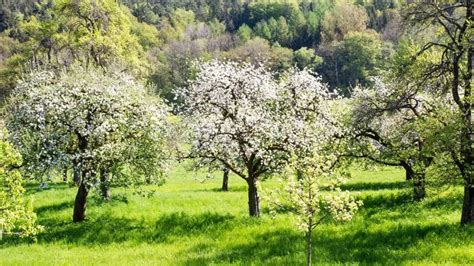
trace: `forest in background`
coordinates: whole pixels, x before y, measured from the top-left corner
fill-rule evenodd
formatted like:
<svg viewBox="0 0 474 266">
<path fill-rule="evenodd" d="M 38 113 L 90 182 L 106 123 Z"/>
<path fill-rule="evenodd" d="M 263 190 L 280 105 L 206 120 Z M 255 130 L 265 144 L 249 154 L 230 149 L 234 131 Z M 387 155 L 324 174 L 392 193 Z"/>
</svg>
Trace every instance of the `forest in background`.
<svg viewBox="0 0 474 266">
<path fill-rule="evenodd" d="M 51 0 L 2 0 L 0 8 L 0 87 L 2 98 L 9 93 L 25 67 L 35 68 L 42 65 L 68 66 L 77 60 L 102 66 L 116 65 L 146 80 L 156 93 L 170 101 L 174 101 L 173 88 L 185 86 L 188 79 L 193 77 L 193 60 L 228 59 L 264 64 L 273 70 L 281 72 L 295 66 L 312 70 L 320 74 L 329 85 L 347 96 L 356 85 L 371 85 L 371 78 L 385 71 L 395 64 L 401 65 L 400 59 L 404 59 L 415 48 L 418 39 L 430 33 L 425 31 L 422 36 L 403 29 L 400 11 L 406 1 L 388 0 L 357 1 L 345 0 L 289 0 L 283 1 L 195 0 L 108 0 L 87 7 L 79 1 Z"/>
</svg>

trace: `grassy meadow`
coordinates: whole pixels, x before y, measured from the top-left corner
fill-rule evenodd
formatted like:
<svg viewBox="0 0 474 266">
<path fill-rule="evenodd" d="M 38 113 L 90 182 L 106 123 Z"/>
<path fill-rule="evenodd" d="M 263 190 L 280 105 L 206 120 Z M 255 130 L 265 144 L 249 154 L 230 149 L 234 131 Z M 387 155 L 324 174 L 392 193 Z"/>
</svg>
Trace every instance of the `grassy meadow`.
<svg viewBox="0 0 474 266">
<path fill-rule="evenodd" d="M 280 214 L 274 219 L 270 216 L 263 201 L 263 210 L 261 219 L 249 219 L 247 212 L 246 184 L 236 176 L 230 176 L 229 192 L 220 192 L 221 180 L 219 176 L 201 183 L 182 167 L 176 167 L 165 184 L 157 188 L 157 192 L 149 197 L 135 194 L 130 190 L 114 188 L 112 192 L 114 197 L 110 203 L 101 202 L 96 194 L 90 194 L 86 222 L 78 224 L 71 223 L 73 201 L 77 189 L 62 183 L 52 184 L 49 189 L 39 190 L 37 184 L 28 184 L 28 194 L 34 197 L 34 206 L 39 218 L 39 223 L 47 229 L 38 236 L 38 243 L 6 239 L 0 243 L 0 265 L 228 265 L 303 265 L 305 261 L 305 242 L 302 234 L 294 228 L 293 217 L 287 214 Z M 382 168 L 378 170 L 353 170 L 353 177 L 343 188 L 356 192 L 365 204 L 353 221 L 343 225 L 325 224 L 316 229 L 314 244 L 314 263 L 319 264 L 451 264 L 474 265 L 474 227 L 461 228 L 459 224 L 462 194 L 460 187 L 431 191 L 427 199 L 419 203 L 412 203 L 410 185 L 404 182 L 404 174 L 400 169 Z M 277 183 L 273 178 L 262 183 L 263 188 L 270 188 Z"/>
</svg>

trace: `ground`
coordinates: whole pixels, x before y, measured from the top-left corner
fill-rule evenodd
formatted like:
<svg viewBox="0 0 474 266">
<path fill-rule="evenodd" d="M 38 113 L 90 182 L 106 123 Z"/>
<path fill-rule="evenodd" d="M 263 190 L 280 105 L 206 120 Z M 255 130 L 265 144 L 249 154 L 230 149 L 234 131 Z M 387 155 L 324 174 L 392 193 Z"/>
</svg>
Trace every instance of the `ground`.
<svg viewBox="0 0 474 266">
<path fill-rule="evenodd" d="M 130 190 L 113 188 L 114 201 L 107 203 L 102 203 L 96 195 L 89 201 L 87 213 L 88 221 L 74 225 L 71 220 L 75 189 L 60 183 L 51 185 L 49 189 L 40 190 L 37 184 L 28 185 L 29 194 L 34 197 L 34 204 L 40 223 L 47 228 L 40 236 L 37 243 L 7 239 L 0 240 L 0 265 L 209 265 L 303 265 L 305 260 L 303 235 L 294 228 L 292 216 L 280 213 L 274 220 L 269 214 L 263 203 L 262 219 L 250 219 L 247 214 L 246 185 L 237 176 L 230 176 L 230 192 L 219 192 L 220 178 L 210 179 L 203 183 L 181 167 L 176 167 L 165 184 L 158 188 L 156 193 L 148 197 L 134 193 Z M 452 187 L 429 191 L 429 199 L 416 204 L 411 201 L 410 186 L 404 180 L 403 171 L 391 168 L 382 168 L 378 170 L 353 170 L 353 177 L 344 188 L 356 192 L 365 204 L 353 221 L 343 225 L 329 224 L 322 225 L 315 231 L 314 260 L 317 264 L 375 263 L 380 264 L 451 264 L 474 265 L 474 226 L 462 228 L 459 224 L 462 199 L 461 187 Z M 276 181 L 272 179 L 261 184 L 264 189 L 273 186 Z"/>
</svg>

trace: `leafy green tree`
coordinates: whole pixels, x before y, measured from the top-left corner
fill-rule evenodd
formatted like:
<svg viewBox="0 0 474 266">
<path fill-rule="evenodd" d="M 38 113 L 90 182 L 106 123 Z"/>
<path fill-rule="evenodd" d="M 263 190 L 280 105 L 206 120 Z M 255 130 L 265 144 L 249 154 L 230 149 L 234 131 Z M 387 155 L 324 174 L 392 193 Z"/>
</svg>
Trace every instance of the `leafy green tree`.
<svg viewBox="0 0 474 266">
<path fill-rule="evenodd" d="M 125 6 L 117 4 L 115 0 L 93 1 L 58 0 L 47 4 L 38 4 L 38 14 L 25 17 L 13 28 L 9 30 L 9 35 L 19 42 L 13 52 L 0 69 L 1 85 L 6 92 L 12 90 L 18 78 L 23 71 L 47 64 L 53 64 L 59 67 L 68 66 L 77 61 L 87 64 L 105 67 L 112 65 L 121 67 L 139 76 L 144 76 L 148 72 L 149 64 L 144 52 L 159 44 L 158 33 L 155 27 L 141 23 L 135 18 Z"/>
<path fill-rule="evenodd" d="M 368 18 L 365 10 L 361 7 L 353 4 L 352 1 L 346 0 L 336 0 L 333 8 L 326 12 L 321 22 L 321 36 L 322 42 L 326 45 L 330 45 L 331 43 L 343 40 L 344 36 L 350 32 L 359 31 L 364 31 L 367 27 L 367 22 Z"/>
<path fill-rule="evenodd" d="M 297 66 L 301 69 L 307 68 L 310 69 L 314 69 L 323 63 L 323 59 L 315 54 L 315 52 L 313 49 L 309 49 L 305 47 L 303 47 L 298 50 L 294 52 L 294 58 Z"/>
<path fill-rule="evenodd" d="M 17 235 L 21 237 L 34 237 L 44 229 L 36 223 L 36 215 L 33 211 L 32 205 L 27 201 L 25 199 L 25 190 L 22 185 L 23 179 L 20 173 L 19 168 L 22 162 L 21 157 L 17 151 L 8 143 L 0 139 L 0 241 L 2 236 Z"/>
<path fill-rule="evenodd" d="M 241 26 L 240 26 L 236 34 L 241 42 L 243 44 L 250 40 L 251 39 L 253 35 L 253 31 L 252 30 L 248 25 L 244 24 Z"/>
<path fill-rule="evenodd" d="M 281 16 L 281 17 L 278 18 L 277 25 L 277 29 L 275 35 L 275 41 L 276 41 L 281 45 L 286 47 L 290 44 L 291 36 L 289 26 L 285 18 Z"/>
<path fill-rule="evenodd" d="M 132 32 L 132 25 L 137 22 L 126 7 L 118 5 L 116 1 L 110 0 L 99 1 L 89 0 L 84 1 L 64 0 L 57 0 L 55 10 L 56 20 L 64 27 L 69 30 L 65 31 L 66 45 L 76 57 L 85 58 L 86 65 L 90 63 L 90 60 L 99 66 L 108 66 L 116 60 L 120 60 L 128 66 L 130 71 L 145 71 L 146 65 L 146 61 L 142 60 L 144 51 L 137 38 Z"/>
<path fill-rule="evenodd" d="M 434 28 L 437 34 L 433 36 L 427 36 L 414 58 L 413 63 L 418 64 L 416 59 L 432 55 L 438 55 L 431 64 L 421 65 L 417 72 L 421 78 L 414 83 L 419 86 L 430 86 L 433 90 L 447 93 L 454 102 L 459 113 L 459 131 L 457 137 L 451 139 L 451 155 L 457 166 L 464 182 L 464 197 L 461 218 L 461 225 L 474 223 L 474 148 L 472 108 L 473 109 L 472 83 L 474 58 L 474 48 L 472 43 L 474 31 L 472 25 L 474 18 L 473 5 L 472 0 L 458 2 L 445 1 L 437 2 L 416 2 L 409 6 L 405 12 L 405 20 L 415 27 Z M 400 72 L 399 75 L 412 75 L 408 72 Z"/>
<path fill-rule="evenodd" d="M 382 43 L 376 33 L 366 32 L 352 32 L 347 34 L 341 42 L 337 44 L 335 51 L 335 58 L 340 78 L 337 82 L 340 86 L 347 87 L 352 87 L 359 83 L 364 86 L 370 83 L 370 77 L 377 75 L 379 67 L 382 61 Z"/>
<path fill-rule="evenodd" d="M 254 30 L 255 35 L 256 35 L 264 39 L 271 41 L 272 39 L 272 33 L 267 21 L 263 20 L 259 22 L 258 22 L 255 27 Z"/>
</svg>

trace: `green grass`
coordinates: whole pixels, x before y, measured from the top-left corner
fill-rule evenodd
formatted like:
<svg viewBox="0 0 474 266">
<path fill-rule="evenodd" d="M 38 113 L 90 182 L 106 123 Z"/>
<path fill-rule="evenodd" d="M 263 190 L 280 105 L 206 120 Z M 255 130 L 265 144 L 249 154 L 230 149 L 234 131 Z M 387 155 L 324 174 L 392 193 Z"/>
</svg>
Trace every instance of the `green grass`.
<svg viewBox="0 0 474 266">
<path fill-rule="evenodd" d="M 103 203 L 95 197 L 90 198 L 87 211 L 88 221 L 77 225 L 71 222 L 73 200 L 76 190 L 64 184 L 53 184 L 49 190 L 38 190 L 36 185 L 28 186 L 29 194 L 33 196 L 40 223 L 46 227 L 46 231 L 39 236 L 37 243 L 5 239 L 0 245 L 0 265 L 96 265 L 100 264 L 123 265 L 223 265 L 231 264 L 250 265 L 303 265 L 305 260 L 304 239 L 301 233 L 295 230 L 292 216 L 281 214 L 274 220 L 265 211 L 260 219 L 250 219 L 247 215 L 246 185 L 239 177 L 231 176 L 229 192 L 219 192 L 221 178 L 211 179 L 203 183 L 199 182 L 178 166 L 167 182 L 149 199 L 123 189 L 112 189 L 115 199 L 109 203 Z M 429 198 L 419 203 L 412 203 L 410 186 L 403 181 L 403 173 L 397 169 L 385 168 L 378 171 L 353 170 L 353 177 L 345 188 L 355 192 L 364 200 L 364 206 L 354 220 L 345 225 L 325 224 L 318 228 L 315 234 L 314 259 L 316 264 L 345 264 L 350 263 L 373 264 L 474 264 L 474 227 L 460 228 L 459 223 L 462 193 L 460 188 L 451 188 L 444 191 L 431 192 Z M 262 187 L 267 188 L 275 184 L 274 180 L 263 182 Z"/>
</svg>

